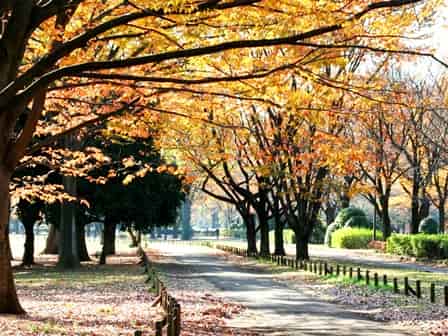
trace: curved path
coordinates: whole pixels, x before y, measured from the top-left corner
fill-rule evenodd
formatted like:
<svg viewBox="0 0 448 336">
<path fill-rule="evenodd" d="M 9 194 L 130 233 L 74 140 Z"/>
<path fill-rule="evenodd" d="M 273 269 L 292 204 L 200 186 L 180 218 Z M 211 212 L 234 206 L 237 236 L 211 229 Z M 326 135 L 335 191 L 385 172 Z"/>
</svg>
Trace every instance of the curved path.
<svg viewBox="0 0 448 336">
<path fill-rule="evenodd" d="M 274 275 L 260 267 L 244 266 L 231 262 L 223 257 L 222 253 L 210 248 L 195 246 L 186 246 L 162 243 L 153 243 L 150 248 L 158 250 L 162 257 L 156 261 L 158 268 L 165 273 L 168 282 L 175 281 L 178 285 L 183 283 L 187 284 L 196 283 L 198 294 L 205 289 L 230 301 L 243 304 L 247 309 L 237 318 L 228 321 L 230 326 L 257 331 L 261 335 L 291 335 L 298 336 L 302 335 L 311 336 L 323 335 L 354 336 L 393 336 L 416 335 L 415 331 L 405 331 L 383 322 L 372 321 L 366 316 L 351 310 L 351 308 L 331 303 L 317 299 L 307 292 L 289 288 L 285 285 L 274 280 Z"/>
</svg>

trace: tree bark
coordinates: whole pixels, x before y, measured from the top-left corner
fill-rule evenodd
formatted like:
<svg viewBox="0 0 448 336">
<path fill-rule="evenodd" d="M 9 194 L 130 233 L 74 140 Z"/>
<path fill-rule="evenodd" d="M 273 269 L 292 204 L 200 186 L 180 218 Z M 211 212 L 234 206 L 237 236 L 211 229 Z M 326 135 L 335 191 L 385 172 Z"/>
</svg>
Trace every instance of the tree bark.
<svg viewBox="0 0 448 336">
<path fill-rule="evenodd" d="M 35 264 L 34 259 L 34 222 L 24 222 L 25 232 L 25 237 L 24 252 L 22 260 L 22 266 L 30 266 Z"/>
<path fill-rule="evenodd" d="M 286 255 L 284 247 L 284 243 L 283 234 L 284 225 L 281 220 L 280 218 L 276 218 L 275 221 L 275 249 L 274 254 L 277 255 L 282 256 Z"/>
<path fill-rule="evenodd" d="M 77 234 L 78 252 L 79 260 L 82 261 L 91 261 L 91 259 L 89 255 L 86 243 L 85 225 L 80 223 L 79 222 L 76 226 L 77 230 Z"/>
<path fill-rule="evenodd" d="M 445 200 L 443 200 L 443 204 L 441 200 L 441 205 L 438 210 L 439 218 L 439 233 L 444 233 L 445 231 L 445 209 L 443 205 L 444 203 L 445 205 Z"/>
<path fill-rule="evenodd" d="M 17 295 L 13 277 L 12 269 L 10 261 L 11 257 L 9 239 L 9 232 L 8 228 L 9 224 L 9 206 L 10 208 L 9 184 L 11 175 L 4 167 L 0 166 L 0 195 L 2 195 L 0 198 L 0 313 L 13 314 L 23 314 L 24 311 L 19 302 Z"/>
<path fill-rule="evenodd" d="M 264 213 L 260 216 L 259 214 L 259 216 L 260 238 L 260 255 L 265 257 L 270 255 L 269 236 L 269 227 L 267 217 Z"/>
<path fill-rule="evenodd" d="M 392 230 L 390 217 L 389 210 L 389 202 L 390 194 L 388 193 L 384 195 L 382 195 L 380 200 L 381 206 L 381 216 L 383 227 L 383 237 L 385 241 L 391 234 Z"/>
<path fill-rule="evenodd" d="M 308 242 L 308 238 L 303 235 L 300 235 L 296 233 L 296 259 L 299 260 L 307 260 L 309 259 Z"/>
<path fill-rule="evenodd" d="M 106 256 L 109 255 L 114 255 L 116 252 L 115 245 L 116 227 L 116 223 L 111 220 L 107 215 L 104 222 L 103 237 L 104 237 L 103 242 L 103 249 Z"/>
<path fill-rule="evenodd" d="M 246 224 L 247 249 L 249 255 L 257 255 L 258 251 L 257 252 L 256 236 L 255 219 L 253 215 L 249 214 L 249 215 L 244 218 L 243 218 Z"/>
<path fill-rule="evenodd" d="M 44 249 L 41 253 L 42 254 L 58 254 L 59 235 L 59 231 L 54 224 L 50 224 L 49 231 L 46 241 L 46 245 Z"/>
<path fill-rule="evenodd" d="M 76 212 L 75 205 L 69 202 L 65 202 L 61 204 L 61 225 L 58 267 L 65 269 L 74 269 L 80 266 L 78 251 L 76 220 Z M 70 176 L 63 176 L 64 187 L 70 195 L 76 195 L 76 181 L 74 177 Z"/>
<path fill-rule="evenodd" d="M 130 247 L 137 247 L 139 243 L 137 237 L 133 231 L 131 227 L 128 227 L 127 231 L 131 239 L 131 243 Z"/>
</svg>

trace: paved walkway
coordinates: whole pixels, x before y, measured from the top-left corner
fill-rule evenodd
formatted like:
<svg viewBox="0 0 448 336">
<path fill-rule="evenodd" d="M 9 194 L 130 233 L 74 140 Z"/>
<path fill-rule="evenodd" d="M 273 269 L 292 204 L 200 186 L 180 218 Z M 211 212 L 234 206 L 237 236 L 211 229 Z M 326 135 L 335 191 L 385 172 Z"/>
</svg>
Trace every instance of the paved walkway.
<svg viewBox="0 0 448 336">
<path fill-rule="evenodd" d="M 249 308 L 237 318 L 229 321 L 229 326 L 248 329 L 258 332 L 262 335 L 269 335 L 284 336 L 291 335 L 298 336 L 302 335 L 311 336 L 323 335 L 354 336 L 393 336 L 416 335 L 414 331 L 404 331 L 386 323 L 373 321 L 347 307 L 330 303 L 317 299 L 310 294 L 289 288 L 285 285 L 274 280 L 274 275 L 261 268 L 237 265 L 225 259 L 215 250 L 205 247 L 155 243 L 150 247 L 156 249 L 164 256 L 158 262 L 157 267 L 167 274 L 168 278 L 177 282 L 188 284 L 196 280 L 200 281 L 198 288 L 207 290 L 230 301 L 240 303 Z"/>
</svg>

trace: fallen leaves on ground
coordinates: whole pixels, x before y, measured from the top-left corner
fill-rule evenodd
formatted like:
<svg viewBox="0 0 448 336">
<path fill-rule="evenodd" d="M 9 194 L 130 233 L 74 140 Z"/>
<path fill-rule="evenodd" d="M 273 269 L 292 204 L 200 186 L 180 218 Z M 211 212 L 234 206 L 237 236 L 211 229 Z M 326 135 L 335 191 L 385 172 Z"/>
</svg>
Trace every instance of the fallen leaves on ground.
<svg viewBox="0 0 448 336">
<path fill-rule="evenodd" d="M 108 258 L 109 265 L 101 266 L 90 263 L 73 272 L 60 272 L 53 265 L 44 267 L 40 266 L 30 270 L 17 269 L 16 273 L 18 293 L 22 304 L 28 315 L 23 316 L 0 316 L 0 331 L 1 336 L 72 335 L 94 336 L 119 335 L 133 335 L 135 330 L 142 330 L 149 335 L 153 334 L 152 324 L 158 317 L 158 310 L 149 306 L 155 297 L 149 293 L 140 268 L 136 265 L 138 258 L 127 255 Z"/>
</svg>

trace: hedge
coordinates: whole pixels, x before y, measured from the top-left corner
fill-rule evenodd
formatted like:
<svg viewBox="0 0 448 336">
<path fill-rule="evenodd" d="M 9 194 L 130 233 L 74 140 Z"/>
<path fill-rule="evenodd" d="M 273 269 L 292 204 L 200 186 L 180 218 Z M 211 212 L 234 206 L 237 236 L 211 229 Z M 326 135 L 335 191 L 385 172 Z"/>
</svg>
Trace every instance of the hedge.
<svg viewBox="0 0 448 336">
<path fill-rule="evenodd" d="M 351 228 L 347 227 L 336 231 L 332 234 L 331 241 L 331 246 L 340 248 L 355 249 L 368 248 L 369 242 L 373 240 L 373 234 L 372 230 L 364 228 Z M 381 241 L 382 237 L 381 232 L 377 232 L 377 239 Z"/>
<path fill-rule="evenodd" d="M 387 245 L 386 249 L 388 253 L 409 256 L 428 258 L 448 258 L 448 234 L 430 234 L 420 233 L 412 235 L 400 234 L 394 234 L 389 237 L 387 241 Z"/>
<path fill-rule="evenodd" d="M 336 217 L 334 222 L 337 223 L 338 228 L 347 227 L 369 228 L 370 224 L 365 212 L 361 209 L 354 207 L 349 207 L 340 210 Z"/>
</svg>

